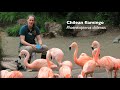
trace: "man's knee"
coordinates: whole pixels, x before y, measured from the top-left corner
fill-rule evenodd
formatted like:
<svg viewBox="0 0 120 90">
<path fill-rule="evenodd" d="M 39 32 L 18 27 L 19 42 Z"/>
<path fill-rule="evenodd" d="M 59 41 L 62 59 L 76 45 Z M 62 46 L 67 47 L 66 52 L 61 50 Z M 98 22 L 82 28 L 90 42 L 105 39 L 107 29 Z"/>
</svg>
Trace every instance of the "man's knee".
<svg viewBox="0 0 120 90">
<path fill-rule="evenodd" d="M 33 48 L 30 46 L 23 46 L 19 49 L 19 53 L 21 50 L 27 50 L 31 55 L 33 51 Z"/>
<path fill-rule="evenodd" d="M 44 45 L 42 46 L 44 50 L 44 51 L 48 51 L 48 46 Z"/>
</svg>

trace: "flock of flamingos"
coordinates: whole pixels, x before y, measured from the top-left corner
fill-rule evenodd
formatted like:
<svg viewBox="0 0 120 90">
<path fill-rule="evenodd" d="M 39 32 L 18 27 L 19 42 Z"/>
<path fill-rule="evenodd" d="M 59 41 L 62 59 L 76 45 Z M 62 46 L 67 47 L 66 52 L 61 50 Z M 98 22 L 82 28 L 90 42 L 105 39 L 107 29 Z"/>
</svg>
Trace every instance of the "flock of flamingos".
<svg viewBox="0 0 120 90">
<path fill-rule="evenodd" d="M 28 69 L 37 70 L 38 72 L 36 78 L 72 78 L 72 70 L 73 66 L 71 61 L 67 60 L 62 62 L 64 55 L 63 51 L 61 49 L 57 48 L 52 48 L 47 51 L 46 59 L 37 59 L 32 62 L 29 65 L 28 60 L 30 56 L 28 51 L 24 50 L 22 50 L 19 54 L 20 59 L 23 54 L 24 56 L 24 64 Z M 109 56 L 105 56 L 101 58 L 99 57 L 100 55 L 100 43 L 97 41 L 93 41 L 91 45 L 92 51 L 92 57 L 89 56 L 85 53 L 80 53 L 82 54 L 78 57 L 77 58 L 78 50 L 78 46 L 76 42 L 74 42 L 69 46 L 69 50 L 70 49 L 74 48 L 75 49 L 73 57 L 75 64 L 80 65 L 78 66 L 82 67 L 82 70 L 78 76 L 78 78 L 94 78 L 94 72 L 96 67 L 100 67 L 105 68 L 106 72 L 107 72 L 108 78 L 112 78 L 112 73 L 114 70 L 114 78 L 117 78 L 119 67 L 120 69 L 120 59 L 114 58 L 116 57 Z M 24 75 L 19 71 L 13 71 L 1 70 L 1 74 L 0 77 L 3 78 L 24 78 Z M 53 70 L 56 69 L 57 67 L 59 71 L 58 73 L 54 73 Z M 57 65 L 52 62 L 52 60 L 53 60 L 57 61 Z M 87 76 L 89 75 L 90 77 Z"/>
</svg>

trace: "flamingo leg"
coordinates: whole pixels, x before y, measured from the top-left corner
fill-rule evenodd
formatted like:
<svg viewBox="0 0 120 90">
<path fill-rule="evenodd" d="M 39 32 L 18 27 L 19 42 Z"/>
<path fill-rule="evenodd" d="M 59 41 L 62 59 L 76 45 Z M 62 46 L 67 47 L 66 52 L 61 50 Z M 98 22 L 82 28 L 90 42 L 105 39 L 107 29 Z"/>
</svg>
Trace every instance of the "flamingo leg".
<svg viewBox="0 0 120 90">
<path fill-rule="evenodd" d="M 92 74 L 91 72 L 90 77 L 93 77 L 93 73 Z"/>
<path fill-rule="evenodd" d="M 114 70 L 114 78 L 118 78 L 117 77 L 118 70 Z"/>
</svg>

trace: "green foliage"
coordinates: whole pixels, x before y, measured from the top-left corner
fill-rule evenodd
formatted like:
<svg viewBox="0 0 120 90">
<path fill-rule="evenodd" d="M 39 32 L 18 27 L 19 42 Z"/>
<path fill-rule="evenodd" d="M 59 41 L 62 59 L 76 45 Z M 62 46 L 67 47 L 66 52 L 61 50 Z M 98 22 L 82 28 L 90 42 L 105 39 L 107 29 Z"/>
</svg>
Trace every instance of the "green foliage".
<svg viewBox="0 0 120 90">
<path fill-rule="evenodd" d="M 17 20 L 22 18 L 26 18 L 29 14 L 34 14 L 31 12 L 0 12 L 0 22 L 3 23 L 17 23 Z"/>
<path fill-rule="evenodd" d="M 45 22 L 52 22 L 54 18 L 55 17 L 51 17 L 47 14 L 49 13 L 44 12 L 39 15 L 36 15 L 36 22 L 37 26 L 38 26 L 44 29 L 44 26 Z"/>
<path fill-rule="evenodd" d="M 7 32 L 9 36 L 19 36 L 19 30 L 21 26 L 22 25 L 17 25 L 19 24 L 12 26 L 7 28 L 6 31 Z"/>
<path fill-rule="evenodd" d="M 7 25 L 8 27 L 8 23 L 15 24 L 16 24 L 18 19 L 26 19 L 28 15 L 32 14 L 36 16 L 36 25 L 41 29 L 41 33 L 46 32 L 45 27 L 45 22 L 54 22 L 54 21 L 59 23 L 63 25 L 63 30 L 62 30 L 65 35 L 72 31 L 73 30 L 66 30 L 66 21 L 70 20 L 73 21 L 73 20 L 76 21 L 85 21 L 83 20 L 92 21 L 103 21 L 106 23 L 104 24 L 110 25 L 114 25 L 118 26 L 120 22 L 120 12 L 0 12 L 0 23 L 3 23 Z M 9 28 L 9 29 L 12 28 L 12 29 L 7 31 L 8 33 L 8 35 L 15 36 L 17 36 L 17 28 L 18 26 L 16 25 L 14 26 Z"/>
<path fill-rule="evenodd" d="M 59 23 L 62 23 L 64 19 L 62 16 L 57 16 L 59 17 L 55 16 L 55 12 L 54 15 L 52 12 L 52 16 L 49 12 L 42 12 L 40 13 L 36 13 L 38 14 L 34 16 L 36 16 L 36 23 L 39 28 L 40 28 L 41 32 L 46 32 L 45 27 L 45 22 L 54 22 L 55 21 Z"/>
<path fill-rule="evenodd" d="M 99 12 L 95 15 L 94 20 L 97 21 L 103 21 L 107 24 L 108 24 L 112 25 L 113 21 L 111 21 L 111 20 L 108 13 L 104 12 Z"/>
<path fill-rule="evenodd" d="M 1 35 L 0 36 L 0 71 L 1 69 L 1 63 L 3 54 L 2 47 Z M 1 31 L 0 33 L 1 34 Z"/>
<path fill-rule="evenodd" d="M 4 23 L 7 22 L 13 22 L 16 18 L 16 13 L 14 12 L 0 12 L 0 21 Z"/>
</svg>

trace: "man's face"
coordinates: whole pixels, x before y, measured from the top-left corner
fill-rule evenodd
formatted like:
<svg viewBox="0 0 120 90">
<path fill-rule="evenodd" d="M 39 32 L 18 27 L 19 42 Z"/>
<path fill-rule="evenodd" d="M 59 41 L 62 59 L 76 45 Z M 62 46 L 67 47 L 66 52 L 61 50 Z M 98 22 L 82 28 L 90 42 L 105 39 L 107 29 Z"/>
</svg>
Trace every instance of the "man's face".
<svg viewBox="0 0 120 90">
<path fill-rule="evenodd" d="M 32 28 L 34 23 L 35 23 L 34 17 L 32 16 L 30 16 L 27 21 L 28 22 L 28 26 L 31 28 Z"/>
</svg>

